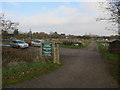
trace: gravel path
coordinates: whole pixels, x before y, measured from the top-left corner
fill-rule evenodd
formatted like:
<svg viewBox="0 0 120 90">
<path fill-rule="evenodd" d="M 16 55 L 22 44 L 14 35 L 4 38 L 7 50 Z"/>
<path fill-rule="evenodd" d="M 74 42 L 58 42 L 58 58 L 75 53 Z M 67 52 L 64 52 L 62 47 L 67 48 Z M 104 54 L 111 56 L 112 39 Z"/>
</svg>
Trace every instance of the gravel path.
<svg viewBox="0 0 120 90">
<path fill-rule="evenodd" d="M 62 67 L 55 71 L 38 77 L 35 77 L 29 80 L 26 80 L 23 82 L 12 85 L 7 86 L 7 87 L 18 88 L 117 88 L 118 86 L 118 84 L 117 83 L 109 73 L 107 68 L 98 51 L 98 49 L 97 44 L 93 41 L 87 48 L 81 49 L 74 49 L 64 48 L 60 48 L 60 58 L 63 62 L 64 63 Z"/>
</svg>

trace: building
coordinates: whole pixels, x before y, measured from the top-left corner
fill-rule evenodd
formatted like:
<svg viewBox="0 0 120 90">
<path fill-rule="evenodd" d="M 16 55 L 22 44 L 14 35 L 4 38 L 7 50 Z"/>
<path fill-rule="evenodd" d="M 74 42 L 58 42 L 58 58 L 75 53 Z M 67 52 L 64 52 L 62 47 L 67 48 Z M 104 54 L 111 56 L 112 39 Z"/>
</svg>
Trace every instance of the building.
<svg viewBox="0 0 120 90">
<path fill-rule="evenodd" d="M 119 54 L 120 52 L 120 40 L 118 39 L 113 39 L 113 40 L 109 42 L 109 46 L 108 49 L 110 53 Z"/>
</svg>

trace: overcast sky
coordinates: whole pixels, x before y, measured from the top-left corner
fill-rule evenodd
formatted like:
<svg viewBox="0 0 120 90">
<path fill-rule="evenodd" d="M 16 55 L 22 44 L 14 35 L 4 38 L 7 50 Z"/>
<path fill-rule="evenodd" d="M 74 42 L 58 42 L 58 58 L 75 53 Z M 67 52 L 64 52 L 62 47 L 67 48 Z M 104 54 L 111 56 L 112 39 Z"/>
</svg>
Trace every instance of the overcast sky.
<svg viewBox="0 0 120 90">
<path fill-rule="evenodd" d="M 105 30 L 106 25 L 107 26 L 110 26 L 110 24 L 109 24 L 105 21 L 96 22 L 96 18 L 102 15 L 103 17 L 104 13 L 98 8 L 98 3 L 94 2 L 2 2 L 2 12 L 5 13 L 5 18 L 20 23 L 18 27 L 20 31 L 25 32 L 29 31 L 31 28 L 32 32 L 44 32 L 48 33 L 53 32 L 64 33 L 68 35 L 68 34 L 79 35 L 89 34 L 104 35 L 113 35 L 117 34 L 116 32 L 112 31 Z"/>
</svg>

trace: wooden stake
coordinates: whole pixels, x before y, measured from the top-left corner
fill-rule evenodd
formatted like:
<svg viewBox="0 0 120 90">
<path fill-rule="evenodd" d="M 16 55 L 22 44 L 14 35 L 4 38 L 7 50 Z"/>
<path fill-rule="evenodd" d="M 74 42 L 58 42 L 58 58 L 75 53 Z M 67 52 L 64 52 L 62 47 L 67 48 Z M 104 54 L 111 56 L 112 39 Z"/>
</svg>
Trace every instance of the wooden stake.
<svg viewBox="0 0 120 90">
<path fill-rule="evenodd" d="M 57 63 L 60 64 L 59 57 L 59 45 L 58 44 L 56 45 L 57 51 Z"/>
<path fill-rule="evenodd" d="M 53 41 L 52 45 L 53 43 L 53 59 L 54 61 L 52 62 L 56 63 L 56 53 L 55 42 Z"/>
<path fill-rule="evenodd" d="M 42 58 L 42 43 L 41 41 L 40 52 L 40 58 Z"/>
</svg>

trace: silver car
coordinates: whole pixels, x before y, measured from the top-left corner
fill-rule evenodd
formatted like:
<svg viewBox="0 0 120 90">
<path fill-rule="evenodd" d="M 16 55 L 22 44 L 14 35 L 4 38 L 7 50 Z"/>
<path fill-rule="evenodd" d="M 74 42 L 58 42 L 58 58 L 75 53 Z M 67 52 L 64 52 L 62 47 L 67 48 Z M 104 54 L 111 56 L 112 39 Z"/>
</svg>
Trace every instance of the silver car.
<svg viewBox="0 0 120 90">
<path fill-rule="evenodd" d="M 32 41 L 31 44 L 33 46 L 41 46 L 41 42 L 44 42 L 44 40 L 35 40 L 37 41 Z"/>
<path fill-rule="evenodd" d="M 18 48 L 28 48 L 30 46 L 28 44 L 21 40 L 14 40 L 10 42 L 10 45 L 13 49 L 13 47 Z"/>
</svg>

